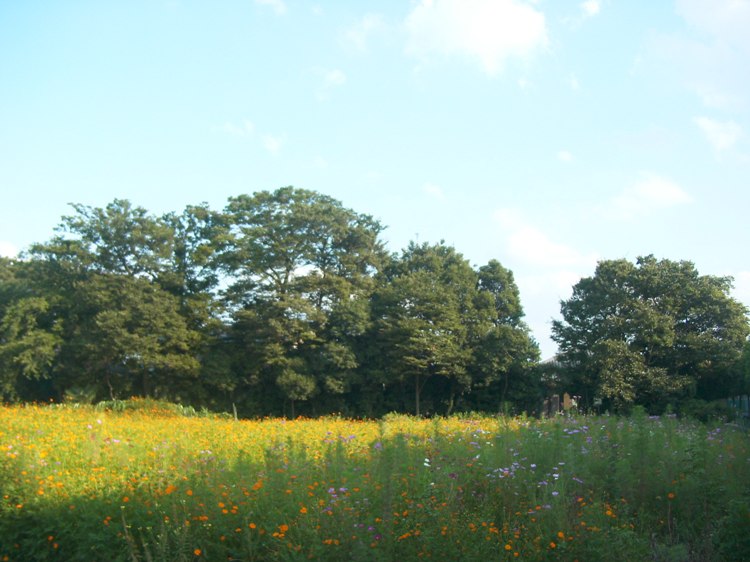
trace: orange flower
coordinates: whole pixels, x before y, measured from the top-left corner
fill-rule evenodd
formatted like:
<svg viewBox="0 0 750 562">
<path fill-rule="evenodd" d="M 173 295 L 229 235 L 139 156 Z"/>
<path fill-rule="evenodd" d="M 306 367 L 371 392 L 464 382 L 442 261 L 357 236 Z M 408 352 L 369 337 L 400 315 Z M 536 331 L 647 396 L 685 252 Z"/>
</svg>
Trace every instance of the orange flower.
<svg viewBox="0 0 750 562">
<path fill-rule="evenodd" d="M 201 556 L 202 552 L 203 551 L 199 548 L 195 548 L 197 549 L 194 549 L 193 554 L 196 556 Z"/>
</svg>

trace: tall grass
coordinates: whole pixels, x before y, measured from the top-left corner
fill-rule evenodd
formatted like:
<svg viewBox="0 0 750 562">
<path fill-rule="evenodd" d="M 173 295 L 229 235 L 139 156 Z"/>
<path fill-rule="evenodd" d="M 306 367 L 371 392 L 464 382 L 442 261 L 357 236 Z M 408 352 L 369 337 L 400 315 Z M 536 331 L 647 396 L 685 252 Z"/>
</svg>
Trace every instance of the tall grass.
<svg viewBox="0 0 750 562">
<path fill-rule="evenodd" d="M 484 417 L 422 420 L 394 414 L 376 422 L 340 419 L 239 421 L 206 417 L 187 417 L 151 404 L 146 408 L 120 408 L 119 413 L 86 407 L 9 407 L 0 409 L 0 560 L 164 560 L 401 560 L 536 560 L 625 561 L 750 560 L 750 441 L 746 433 L 729 425 L 708 426 L 666 418 L 561 417 L 548 420 Z"/>
</svg>

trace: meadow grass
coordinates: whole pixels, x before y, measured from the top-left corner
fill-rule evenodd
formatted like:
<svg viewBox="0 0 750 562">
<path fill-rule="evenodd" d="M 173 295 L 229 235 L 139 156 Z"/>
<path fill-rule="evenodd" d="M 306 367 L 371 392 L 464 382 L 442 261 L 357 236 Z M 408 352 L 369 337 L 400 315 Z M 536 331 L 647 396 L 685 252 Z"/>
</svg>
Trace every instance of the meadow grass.
<svg viewBox="0 0 750 562">
<path fill-rule="evenodd" d="M 731 425 L 705 425 L 671 418 L 561 417 L 545 420 L 481 416 L 421 419 L 397 415 L 369 421 L 336 418 L 242 421 L 205 417 L 186 417 L 157 406 L 116 412 L 69 406 L 15 406 L 0 408 L 0 560 L 163 561 L 194 560 L 340 560 L 407 561 L 431 558 L 446 560 L 578 560 L 582 561 L 649 560 L 749 560 L 750 554 L 750 441 L 746 432 Z"/>
</svg>

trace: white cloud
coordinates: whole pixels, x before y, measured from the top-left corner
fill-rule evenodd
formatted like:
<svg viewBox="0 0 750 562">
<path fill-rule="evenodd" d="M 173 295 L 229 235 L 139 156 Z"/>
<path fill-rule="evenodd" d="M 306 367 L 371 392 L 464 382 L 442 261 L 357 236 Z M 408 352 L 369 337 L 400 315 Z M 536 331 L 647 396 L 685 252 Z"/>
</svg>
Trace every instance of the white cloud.
<svg viewBox="0 0 750 562">
<path fill-rule="evenodd" d="M 283 138 L 279 136 L 269 135 L 264 135 L 262 139 L 262 143 L 265 149 L 269 151 L 272 155 L 277 155 L 280 151 L 284 142 Z"/>
<path fill-rule="evenodd" d="M 505 231 L 506 243 L 506 249 L 512 256 L 527 264 L 540 266 L 557 267 L 587 266 L 596 262 L 597 258 L 596 254 L 585 254 L 565 244 L 555 241 L 543 231 L 530 223 L 517 211 L 510 209 L 499 209 L 494 214 L 494 218 Z"/>
<path fill-rule="evenodd" d="M 422 191 L 429 196 L 434 199 L 441 201 L 445 200 L 445 195 L 441 187 L 435 184 L 427 182 L 422 188 Z"/>
<path fill-rule="evenodd" d="M 721 122 L 704 117 L 697 117 L 693 120 L 701 129 L 715 150 L 720 151 L 726 150 L 732 147 L 742 136 L 742 128 L 736 123 L 732 121 Z"/>
<path fill-rule="evenodd" d="M 255 3 L 264 6 L 268 6 L 272 8 L 278 15 L 284 15 L 287 11 L 287 6 L 283 0 L 255 0 Z"/>
<path fill-rule="evenodd" d="M 519 275 L 516 280 L 519 286 L 523 286 L 523 293 L 525 297 L 543 295 L 554 295 L 556 299 L 565 298 L 569 297 L 572 291 L 572 287 L 580 281 L 584 274 L 567 269 L 558 269 L 542 274 Z"/>
<path fill-rule="evenodd" d="M 553 238 L 553 234 L 547 233 L 532 223 L 517 209 L 501 208 L 494 212 L 493 217 L 500 228 L 505 250 L 514 271 L 516 281 L 525 303 L 526 321 L 533 329 L 545 357 L 552 355 L 557 347 L 550 339 L 550 315 L 552 311 L 559 310 L 560 299 L 569 297 L 573 286 L 583 277 L 594 271 L 599 257 L 595 252 L 584 252 Z"/>
<path fill-rule="evenodd" d="M 338 69 L 330 69 L 316 68 L 312 71 L 319 77 L 320 81 L 316 91 L 316 96 L 319 101 L 325 101 L 329 99 L 333 90 L 344 85 L 347 80 L 345 73 Z"/>
<path fill-rule="evenodd" d="M 619 219 L 631 219 L 650 214 L 654 211 L 692 202 L 692 197 L 673 181 L 653 174 L 645 174 L 643 178 L 627 188 L 610 202 L 609 208 L 605 210 L 605 214 Z"/>
<path fill-rule="evenodd" d="M 220 128 L 221 131 L 234 136 L 247 137 L 252 135 L 255 131 L 255 127 L 252 121 L 245 120 L 238 124 L 229 122 L 225 122 Z"/>
<path fill-rule="evenodd" d="M 329 71 L 325 72 L 324 77 L 324 84 L 329 87 L 333 87 L 343 85 L 346 81 L 346 77 L 342 70 L 334 69 Z"/>
<path fill-rule="evenodd" d="M 495 75 L 503 69 L 506 59 L 517 57 L 525 58 L 535 53 L 547 45 L 547 33 L 544 13 L 519 0 L 421 0 L 406 19 L 405 24 L 408 35 L 406 53 L 419 58 L 428 59 L 434 55 L 442 56 L 461 55 L 478 62 L 484 72 L 489 75 Z"/>
<path fill-rule="evenodd" d="M 601 10 L 601 2 L 598 0 L 587 0 L 579 3 L 579 8 L 580 10 L 576 15 L 564 17 L 561 21 L 572 29 L 577 29 L 581 27 L 585 21 L 598 15 Z"/>
<path fill-rule="evenodd" d="M 12 244 L 8 242 L 4 241 L 0 241 L 0 256 L 4 257 L 15 258 L 18 254 L 18 249 Z"/>
<path fill-rule="evenodd" d="M 353 26 L 345 31 L 343 40 L 355 50 L 361 52 L 366 52 L 368 47 L 368 41 L 372 35 L 385 29 L 385 25 L 382 16 L 370 13 L 365 15 L 362 19 Z"/>
<path fill-rule="evenodd" d="M 654 34 L 650 42 L 652 51 L 656 56 L 667 60 L 667 66 L 660 60 L 654 70 L 662 74 L 666 71 L 675 72 L 677 77 L 702 100 L 707 107 L 746 111 L 750 86 L 750 75 L 747 71 L 750 59 L 750 0 L 676 0 L 676 12 L 687 24 L 688 29 L 667 34 Z"/>
<path fill-rule="evenodd" d="M 601 6 L 599 0 L 588 0 L 581 3 L 580 6 L 583 13 L 585 17 L 591 17 L 599 14 Z"/>
<path fill-rule="evenodd" d="M 571 74 L 568 79 L 568 83 L 570 87 L 573 91 L 578 91 L 581 89 L 580 84 L 576 76 L 572 74 Z"/>
<path fill-rule="evenodd" d="M 569 151 L 565 150 L 560 150 L 557 155 L 558 159 L 563 162 L 571 162 L 573 158 L 572 154 Z"/>
<path fill-rule="evenodd" d="M 735 49 L 739 49 L 750 55 L 750 1 L 746 0 L 676 0 L 676 11 L 692 26 L 701 31 L 712 34 L 716 40 L 729 45 Z"/>
</svg>

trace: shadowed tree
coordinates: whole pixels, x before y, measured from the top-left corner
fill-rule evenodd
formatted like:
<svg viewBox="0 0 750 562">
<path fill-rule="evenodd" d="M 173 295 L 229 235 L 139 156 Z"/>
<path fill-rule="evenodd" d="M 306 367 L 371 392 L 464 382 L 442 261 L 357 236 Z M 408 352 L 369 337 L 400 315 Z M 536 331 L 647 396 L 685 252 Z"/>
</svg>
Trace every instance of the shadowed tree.
<svg viewBox="0 0 750 562">
<path fill-rule="evenodd" d="M 304 401 L 319 393 L 329 397 L 343 394 L 348 391 L 358 365 L 354 342 L 366 331 L 369 321 L 369 297 L 374 285 L 373 276 L 385 255 L 378 237 L 383 227 L 373 219 L 345 208 L 336 200 L 315 192 L 287 187 L 271 192 L 263 192 L 231 198 L 225 212 L 227 223 L 231 226 L 232 240 L 223 262 L 233 279 L 226 293 L 236 322 L 233 337 L 241 362 L 246 365 L 243 375 L 244 379 L 274 383 L 283 398 L 291 402 Z"/>
<path fill-rule="evenodd" d="M 553 338 L 560 345 L 561 359 L 568 368 L 569 381 L 574 391 L 591 399 L 595 396 L 608 400 L 615 408 L 623 409 L 637 403 L 658 411 L 668 402 L 690 397 L 708 400 L 729 395 L 738 384 L 736 365 L 750 330 L 744 306 L 730 297 L 731 278 L 699 275 L 692 263 L 684 261 L 657 260 L 652 256 L 638 258 L 635 264 L 624 260 L 601 261 L 593 277 L 582 279 L 574 288 L 572 298 L 562 302 L 562 321 L 553 321 Z"/>
</svg>

